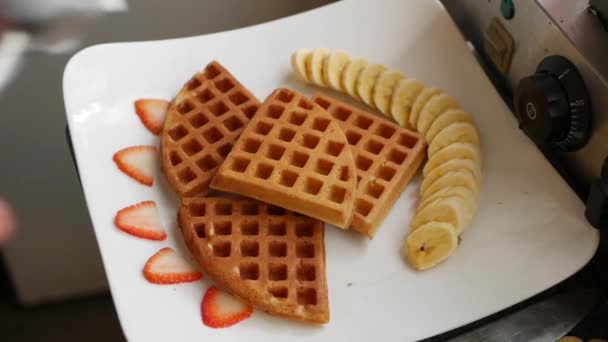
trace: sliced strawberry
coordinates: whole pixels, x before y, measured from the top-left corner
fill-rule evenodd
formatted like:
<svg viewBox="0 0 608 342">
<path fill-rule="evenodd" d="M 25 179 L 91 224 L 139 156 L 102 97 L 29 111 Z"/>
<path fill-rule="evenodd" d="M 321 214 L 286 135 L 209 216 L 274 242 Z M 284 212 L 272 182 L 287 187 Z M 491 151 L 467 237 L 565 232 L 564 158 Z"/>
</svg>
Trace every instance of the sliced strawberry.
<svg viewBox="0 0 608 342">
<path fill-rule="evenodd" d="M 157 156 L 156 147 L 152 146 L 133 146 L 121 150 L 115 153 L 113 157 L 114 162 L 117 164 L 118 168 L 132 178 L 145 185 L 152 186 L 153 182 L 153 171 L 155 167 L 155 159 Z"/>
<path fill-rule="evenodd" d="M 207 291 L 205 294 L 201 304 L 201 308 L 203 323 L 208 326 L 214 328 L 222 328 L 231 326 L 251 316 L 253 312 L 253 308 L 229 294 L 212 286 Z"/>
<path fill-rule="evenodd" d="M 160 249 L 157 253 L 150 257 L 144 267 L 143 273 L 145 277 L 149 282 L 157 284 L 175 284 L 195 281 L 201 279 L 202 274 L 177 254 L 173 249 L 167 247 Z"/>
<path fill-rule="evenodd" d="M 116 214 L 115 223 L 118 228 L 128 233 L 138 237 L 153 240 L 164 240 L 167 236 L 162 226 L 156 204 L 152 201 L 145 201 L 122 209 Z"/>
<path fill-rule="evenodd" d="M 135 111 L 146 128 L 154 134 L 159 135 L 163 128 L 167 109 L 170 102 L 162 99 L 139 99 L 135 101 Z"/>
</svg>

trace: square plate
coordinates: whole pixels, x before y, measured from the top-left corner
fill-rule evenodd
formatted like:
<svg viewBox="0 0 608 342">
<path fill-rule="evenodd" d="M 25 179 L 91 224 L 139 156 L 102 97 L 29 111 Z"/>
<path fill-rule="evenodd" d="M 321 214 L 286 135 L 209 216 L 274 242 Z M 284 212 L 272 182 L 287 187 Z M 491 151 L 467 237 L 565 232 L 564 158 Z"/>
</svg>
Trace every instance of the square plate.
<svg viewBox="0 0 608 342">
<path fill-rule="evenodd" d="M 597 248 L 599 233 L 585 222 L 582 203 L 530 141 L 517 128 L 516 121 L 480 68 L 452 21 L 439 2 L 423 0 L 392 0 L 374 1 L 355 0 L 342 2 L 261 25 L 216 34 L 172 40 L 99 45 L 80 52 L 67 65 L 64 77 L 64 91 L 67 115 L 85 195 L 117 310 L 125 335 L 132 341 L 192 341 L 196 340 L 233 341 L 239 340 L 262 341 L 277 338 L 284 341 L 325 340 L 420 339 L 461 326 L 515 304 L 559 282 L 585 265 Z M 446 90 L 474 115 L 482 136 L 483 174 L 478 213 L 454 255 L 438 267 L 421 273 L 412 271 L 399 255 L 418 198 L 419 177 L 410 183 L 372 241 L 328 227 L 326 239 L 331 322 L 325 326 L 311 326 L 288 321 L 257 312 L 251 318 L 229 329 L 210 329 L 202 324 L 198 305 L 210 281 L 164 287 L 147 283 L 140 273 L 147 258 L 163 246 L 171 246 L 187 257 L 175 220 L 178 201 L 158 169 L 153 188 L 142 186 L 121 173 L 111 160 L 115 151 L 136 144 L 158 144 L 159 140 L 143 127 L 133 110 L 133 100 L 143 97 L 172 98 L 184 82 L 213 59 L 218 60 L 261 100 L 275 88 L 283 85 L 310 95 L 319 89 L 300 83 L 291 75 L 290 54 L 300 47 L 336 47 L 399 70 L 426 83 Z M 156 200 L 169 237 L 165 242 L 151 242 L 132 237 L 114 228 L 113 217 L 119 209 L 144 200 Z"/>
</svg>

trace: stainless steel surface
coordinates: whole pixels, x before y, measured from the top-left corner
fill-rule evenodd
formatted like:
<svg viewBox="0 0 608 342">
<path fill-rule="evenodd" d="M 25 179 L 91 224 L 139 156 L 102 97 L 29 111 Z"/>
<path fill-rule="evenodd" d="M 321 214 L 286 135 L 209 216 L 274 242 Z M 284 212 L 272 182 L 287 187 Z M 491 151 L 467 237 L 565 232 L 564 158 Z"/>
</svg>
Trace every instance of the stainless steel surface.
<svg viewBox="0 0 608 342">
<path fill-rule="evenodd" d="M 61 89 L 62 72 L 70 55 L 50 55 L 39 53 L 31 53 L 26 56 L 20 73 L 12 85 L 0 93 L 0 157 L 0 195 L 7 198 L 15 207 L 19 220 L 19 230 L 15 240 L 6 246 L 2 251 L 19 299 L 25 305 L 102 291 L 107 287 L 102 265 L 75 168 L 73 164 L 65 137 L 66 124 Z M 215 32 L 260 23 L 326 4 L 331 0 L 288 1 L 282 0 L 226 0 L 222 1 L 202 0 L 129 0 L 129 12 L 108 15 L 87 34 L 84 45 L 121 41 L 164 39 Z M 98 156 L 111 162 L 111 156 Z M 113 193 L 109 183 L 108 192 Z"/>
<path fill-rule="evenodd" d="M 589 4 L 589 0 L 538 0 L 541 6 L 556 25 L 568 38 L 580 53 L 596 71 L 601 75 L 604 80 L 608 80 L 608 43 L 608 33 L 604 28 L 600 20 L 588 10 Z M 606 0 L 602 0 L 597 2 L 608 3 Z"/>
<path fill-rule="evenodd" d="M 581 7 L 581 0 L 561 0 L 515 1 L 515 17 L 510 20 L 503 19 L 500 13 L 500 1 L 496 0 L 481 1 L 477 0 L 441 0 L 465 36 L 479 51 L 483 51 L 483 33 L 493 17 L 497 17 L 511 34 L 515 43 L 515 47 L 510 68 L 506 74 L 495 73 L 512 91 L 521 78 L 533 74 L 538 64 L 545 56 L 558 54 L 566 57 L 575 64 L 585 80 L 589 92 L 594 113 L 592 136 L 586 147 L 574 153 L 560 152 L 560 156 L 571 166 L 583 184 L 590 184 L 592 180 L 600 175 L 602 163 L 608 152 L 608 79 L 603 72 L 608 59 L 597 62 L 584 55 L 578 46 L 590 44 L 600 51 L 608 47 L 608 39 L 604 36 L 572 36 L 582 39 L 574 44 L 559 26 L 571 27 L 565 31 L 574 31 L 575 26 L 565 24 L 580 21 L 583 15 L 580 11 L 566 12 L 563 7 L 555 22 L 548 14 L 545 8 L 553 10 L 559 6 L 555 4 L 568 4 L 576 9 Z"/>
<path fill-rule="evenodd" d="M 534 304 L 488 324 L 450 340 L 454 342 L 475 342 L 479 341 L 494 342 L 508 341 L 513 342 L 536 342 L 555 341 L 562 337 L 576 326 L 593 308 L 599 299 L 599 292 L 595 290 L 577 290 L 551 297 L 543 301 Z"/>
</svg>

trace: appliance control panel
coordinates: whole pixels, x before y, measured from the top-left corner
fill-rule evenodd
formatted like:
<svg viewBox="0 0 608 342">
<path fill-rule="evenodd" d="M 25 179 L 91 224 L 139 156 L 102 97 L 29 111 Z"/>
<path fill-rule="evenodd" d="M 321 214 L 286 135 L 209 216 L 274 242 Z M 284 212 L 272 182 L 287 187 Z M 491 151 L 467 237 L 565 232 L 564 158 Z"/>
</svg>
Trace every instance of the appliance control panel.
<svg viewBox="0 0 608 342">
<path fill-rule="evenodd" d="M 581 196 L 586 197 L 591 183 L 600 178 L 603 163 L 608 154 L 608 58 L 608 33 L 604 28 L 601 18 L 608 18 L 608 13 L 603 14 L 587 0 L 547 0 L 525 1 L 499 0 L 441 0 L 467 40 L 471 42 L 488 74 L 516 115 L 522 129 L 544 152 L 548 151 L 563 163 L 579 184 Z"/>
</svg>

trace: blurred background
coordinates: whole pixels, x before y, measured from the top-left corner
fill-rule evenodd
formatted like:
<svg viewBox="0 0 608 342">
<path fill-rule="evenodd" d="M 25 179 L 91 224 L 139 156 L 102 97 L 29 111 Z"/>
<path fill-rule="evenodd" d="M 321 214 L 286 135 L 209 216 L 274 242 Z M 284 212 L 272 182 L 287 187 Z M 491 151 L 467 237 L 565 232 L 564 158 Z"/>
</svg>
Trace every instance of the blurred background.
<svg viewBox="0 0 608 342">
<path fill-rule="evenodd" d="M 0 341 L 119 341 L 124 340 L 108 291 L 104 271 L 70 149 L 63 104 L 62 77 L 64 66 L 73 54 L 86 46 L 109 42 L 164 39 L 209 33 L 265 22 L 327 4 L 332 0 L 171 0 L 0 0 L 0 196 L 12 205 L 18 219 L 17 233 L 12 240 L 0 247 Z M 91 331 L 92 321 L 95 331 Z"/>
</svg>

